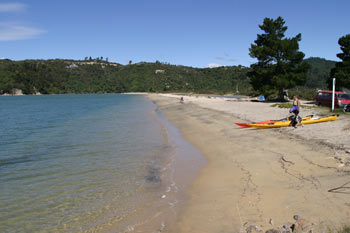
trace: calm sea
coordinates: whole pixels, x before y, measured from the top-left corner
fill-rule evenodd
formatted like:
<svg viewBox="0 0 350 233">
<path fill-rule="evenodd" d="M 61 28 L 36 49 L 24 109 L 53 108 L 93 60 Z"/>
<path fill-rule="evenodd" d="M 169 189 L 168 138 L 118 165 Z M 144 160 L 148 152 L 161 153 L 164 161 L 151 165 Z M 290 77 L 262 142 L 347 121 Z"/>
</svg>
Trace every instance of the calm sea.
<svg viewBox="0 0 350 233">
<path fill-rule="evenodd" d="M 105 95 L 57 95 L 0 97 L 0 232 L 160 232 L 170 226 L 176 219 L 179 211 L 185 200 L 184 190 L 199 169 L 205 162 L 198 151 L 182 139 L 177 129 L 169 123 L 161 110 L 143 95 L 129 95 L 107 94 Z"/>
</svg>

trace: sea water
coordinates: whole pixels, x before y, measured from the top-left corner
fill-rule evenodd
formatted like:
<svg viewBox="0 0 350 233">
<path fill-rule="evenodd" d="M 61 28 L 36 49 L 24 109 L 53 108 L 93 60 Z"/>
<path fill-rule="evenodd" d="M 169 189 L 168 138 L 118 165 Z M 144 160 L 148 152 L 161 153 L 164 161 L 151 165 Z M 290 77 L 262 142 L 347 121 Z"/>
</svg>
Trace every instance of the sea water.
<svg viewBox="0 0 350 233">
<path fill-rule="evenodd" d="M 182 139 L 177 129 L 167 121 L 162 111 L 143 95 L 104 94 L 106 95 L 57 95 L 0 97 L 0 232 L 160 232 L 176 221 L 178 212 L 185 200 L 184 190 L 199 169 L 205 162 L 198 151 Z"/>
</svg>

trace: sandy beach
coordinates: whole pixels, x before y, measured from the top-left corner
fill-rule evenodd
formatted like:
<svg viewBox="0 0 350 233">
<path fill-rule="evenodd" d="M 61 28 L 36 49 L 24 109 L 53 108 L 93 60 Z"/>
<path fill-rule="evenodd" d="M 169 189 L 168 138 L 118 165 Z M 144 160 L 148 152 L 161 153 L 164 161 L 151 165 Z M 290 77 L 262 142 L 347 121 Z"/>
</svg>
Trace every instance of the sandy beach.
<svg viewBox="0 0 350 233">
<path fill-rule="evenodd" d="M 174 227 L 165 230 L 169 232 L 203 233 L 228 232 L 264 232 L 271 229 L 290 231 L 289 227 L 294 225 L 294 232 L 325 232 L 329 229 L 336 229 L 345 224 L 350 224 L 350 162 L 350 120 L 347 116 L 335 121 L 295 128 L 290 127 L 264 130 L 237 127 L 233 122 L 249 122 L 284 118 L 289 110 L 275 107 L 271 107 L 271 103 L 264 103 L 232 100 L 223 98 L 210 98 L 203 96 L 185 96 L 185 102 L 181 104 L 178 95 L 164 94 L 148 94 L 149 98 L 164 110 L 169 120 L 178 127 L 183 137 L 202 152 L 209 162 L 201 170 L 199 176 L 194 180 L 187 193 L 189 198 Z M 316 108 L 302 109 L 300 115 L 323 114 Z"/>
</svg>

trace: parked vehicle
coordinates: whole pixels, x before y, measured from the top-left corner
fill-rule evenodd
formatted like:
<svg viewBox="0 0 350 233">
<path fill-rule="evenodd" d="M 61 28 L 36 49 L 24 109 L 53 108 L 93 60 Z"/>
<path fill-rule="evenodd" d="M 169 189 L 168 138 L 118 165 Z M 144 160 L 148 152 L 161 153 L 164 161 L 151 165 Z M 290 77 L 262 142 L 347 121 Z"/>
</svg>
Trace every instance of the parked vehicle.
<svg viewBox="0 0 350 233">
<path fill-rule="evenodd" d="M 321 90 L 323 91 L 318 91 L 316 98 L 316 104 L 318 105 L 327 106 L 331 107 L 332 103 L 332 91 L 331 91 Z M 350 93 L 342 92 L 335 92 L 335 102 L 334 106 L 343 108 L 348 104 L 350 104 Z"/>
</svg>

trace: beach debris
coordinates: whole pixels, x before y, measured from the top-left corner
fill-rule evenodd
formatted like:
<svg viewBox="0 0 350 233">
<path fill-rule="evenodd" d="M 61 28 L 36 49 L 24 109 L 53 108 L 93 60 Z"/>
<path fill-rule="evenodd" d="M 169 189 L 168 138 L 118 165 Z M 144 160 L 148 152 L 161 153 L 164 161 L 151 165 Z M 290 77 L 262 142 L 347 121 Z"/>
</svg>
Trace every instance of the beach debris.
<svg viewBox="0 0 350 233">
<path fill-rule="evenodd" d="M 129 225 L 128 227 L 127 225 L 127 232 L 130 232 L 135 230 L 133 226 Z"/>
<path fill-rule="evenodd" d="M 283 225 L 281 230 L 283 231 L 281 232 L 290 232 L 291 230 L 291 228 L 287 225 Z"/>
<path fill-rule="evenodd" d="M 266 233 L 279 233 L 281 232 L 275 229 L 270 229 L 265 232 Z"/>
<path fill-rule="evenodd" d="M 162 199 L 166 198 L 166 195 L 162 195 L 161 197 Z"/>
<path fill-rule="evenodd" d="M 284 225 L 277 226 L 274 228 L 269 229 L 265 231 L 265 229 L 263 230 L 261 229 L 257 226 L 252 224 L 252 225 L 248 224 L 248 222 L 247 222 L 242 226 L 247 230 L 245 231 L 240 230 L 242 231 L 240 232 L 253 233 L 263 232 L 268 233 L 310 233 L 314 232 L 315 228 L 314 230 L 315 225 L 314 223 L 310 223 L 305 219 L 298 215 L 294 215 L 293 218 L 296 221 L 293 223 L 289 222 L 285 222 Z M 273 219 L 271 218 L 270 217 L 269 224 L 274 225 Z M 316 230 L 316 232 L 322 232 L 317 230 Z"/>
<path fill-rule="evenodd" d="M 341 193 L 346 193 L 346 194 L 350 193 L 349 191 L 350 189 L 350 182 L 348 182 L 338 187 L 334 188 L 328 190 L 328 192 Z"/>
<path fill-rule="evenodd" d="M 288 160 L 284 158 L 284 156 L 281 157 L 282 161 L 295 165 L 294 164 L 293 162 Z"/>
<path fill-rule="evenodd" d="M 165 223 L 163 222 L 162 221 L 161 226 L 157 231 L 158 232 L 162 232 L 165 227 Z"/>
<path fill-rule="evenodd" d="M 291 227 L 293 233 L 306 233 L 310 231 L 310 226 L 304 218 L 300 218 L 300 216 L 296 215 L 293 217 L 294 219 L 299 218 L 296 221 Z"/>
<path fill-rule="evenodd" d="M 246 227 L 246 232 L 249 233 L 255 233 L 262 232 L 262 231 L 258 226 L 254 225 L 250 225 L 247 229 Z"/>
<path fill-rule="evenodd" d="M 350 167 L 350 160 L 349 156 L 342 155 L 338 155 L 337 152 L 335 156 L 333 156 L 333 159 L 337 160 L 339 164 L 336 166 L 339 168 L 346 166 L 344 167 Z"/>
<path fill-rule="evenodd" d="M 346 153 L 350 154 L 350 149 L 348 149 L 347 148 Z"/>
</svg>

